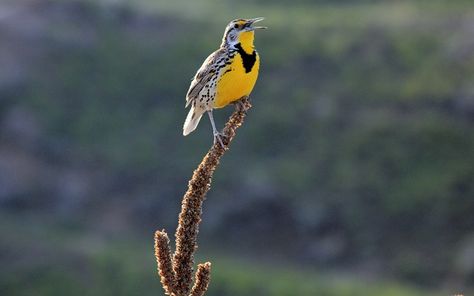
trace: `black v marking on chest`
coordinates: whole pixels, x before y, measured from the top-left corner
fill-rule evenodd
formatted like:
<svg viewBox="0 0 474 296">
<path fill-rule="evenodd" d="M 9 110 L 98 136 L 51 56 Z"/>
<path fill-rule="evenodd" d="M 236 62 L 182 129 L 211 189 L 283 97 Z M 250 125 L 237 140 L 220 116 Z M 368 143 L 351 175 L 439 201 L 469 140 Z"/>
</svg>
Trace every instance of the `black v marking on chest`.
<svg viewBox="0 0 474 296">
<path fill-rule="evenodd" d="M 244 67 L 246 73 L 249 73 L 252 69 L 256 61 L 256 56 L 257 54 L 255 50 L 254 49 L 251 55 L 244 51 L 240 43 L 235 46 L 235 47 L 240 55 L 241 55 L 243 63 L 243 67 Z"/>
</svg>

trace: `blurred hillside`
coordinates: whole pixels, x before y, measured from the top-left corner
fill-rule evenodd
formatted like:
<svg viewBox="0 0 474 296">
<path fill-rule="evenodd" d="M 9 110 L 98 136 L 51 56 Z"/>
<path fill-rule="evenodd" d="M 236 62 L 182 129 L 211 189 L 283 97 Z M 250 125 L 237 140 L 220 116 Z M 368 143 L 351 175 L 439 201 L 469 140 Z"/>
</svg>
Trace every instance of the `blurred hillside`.
<svg viewBox="0 0 474 296">
<path fill-rule="evenodd" d="M 9 0 L 0 2 L 0 230 L 0 260 L 0 295 L 30 295 L 33 290 L 45 295 L 76 295 L 65 291 L 90 295 L 155 295 L 162 290 L 154 273 L 151 240 L 154 229 L 165 228 L 172 233 L 188 178 L 213 140 L 209 122 L 203 121 L 196 132 L 185 138 L 180 133 L 185 116 L 184 97 L 191 78 L 206 56 L 219 45 L 225 24 L 233 18 L 264 16 L 269 30 L 258 32 L 255 43 L 262 57 L 261 75 L 252 97 L 253 109 L 218 172 L 206 202 L 198 253 L 213 262 L 232 257 L 234 261 L 215 265 L 214 295 L 316 295 L 375 295 L 393 289 L 390 295 L 423 295 L 423 291 L 384 287 L 386 278 L 431 290 L 445 289 L 449 294 L 474 286 L 474 36 L 474 5 L 469 1 L 260 1 L 201 1 L 113 1 Z M 365 287 L 348 282 L 323 281 L 315 286 L 300 285 L 300 293 L 294 287 L 322 269 L 335 278 L 361 278 L 378 283 Z M 244 271 L 260 264 L 274 271 L 282 286 L 259 287 L 259 277 L 249 278 Z M 231 108 L 216 112 L 217 123 L 222 126 Z M 114 291 L 110 286 L 124 285 L 124 290 Z M 239 269 L 236 259 L 249 262 Z"/>
</svg>

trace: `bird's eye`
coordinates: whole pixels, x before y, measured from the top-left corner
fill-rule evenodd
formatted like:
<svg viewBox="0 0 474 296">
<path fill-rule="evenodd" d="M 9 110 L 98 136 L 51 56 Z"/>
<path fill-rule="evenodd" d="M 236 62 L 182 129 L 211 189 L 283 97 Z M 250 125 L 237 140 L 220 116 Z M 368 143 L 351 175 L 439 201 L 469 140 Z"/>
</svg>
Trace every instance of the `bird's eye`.
<svg viewBox="0 0 474 296">
<path fill-rule="evenodd" d="M 236 24 L 235 23 L 234 28 L 238 28 L 239 26 L 240 25 Z"/>
</svg>

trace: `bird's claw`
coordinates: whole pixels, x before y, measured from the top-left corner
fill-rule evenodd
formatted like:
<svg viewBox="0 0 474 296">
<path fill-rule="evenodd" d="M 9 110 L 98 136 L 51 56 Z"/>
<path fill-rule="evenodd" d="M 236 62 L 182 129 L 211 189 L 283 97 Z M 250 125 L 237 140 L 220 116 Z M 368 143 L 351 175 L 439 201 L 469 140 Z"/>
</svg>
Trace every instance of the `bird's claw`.
<svg viewBox="0 0 474 296">
<path fill-rule="evenodd" d="M 237 110 L 240 111 L 246 111 L 248 109 L 246 105 L 243 101 L 244 100 L 239 100 L 234 103 L 236 107 Z"/>
<path fill-rule="evenodd" d="M 214 139 L 214 143 L 215 145 L 218 141 L 223 149 L 224 147 L 225 149 L 224 143 L 223 145 L 222 137 L 226 137 L 227 136 L 222 133 L 216 132 L 213 133 Z"/>
</svg>

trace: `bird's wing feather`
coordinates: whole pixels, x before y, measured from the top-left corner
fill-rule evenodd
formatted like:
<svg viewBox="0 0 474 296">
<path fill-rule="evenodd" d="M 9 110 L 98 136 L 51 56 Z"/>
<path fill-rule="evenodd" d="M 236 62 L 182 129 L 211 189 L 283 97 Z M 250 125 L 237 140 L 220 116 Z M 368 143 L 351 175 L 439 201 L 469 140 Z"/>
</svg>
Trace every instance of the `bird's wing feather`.
<svg viewBox="0 0 474 296">
<path fill-rule="evenodd" d="M 224 52 L 224 49 L 219 49 L 214 52 L 208 56 L 202 65 L 199 69 L 192 81 L 186 96 L 186 108 L 190 104 L 196 99 L 203 88 L 212 78 L 215 75 L 217 75 L 217 65 L 216 61 L 221 57 Z"/>
</svg>

